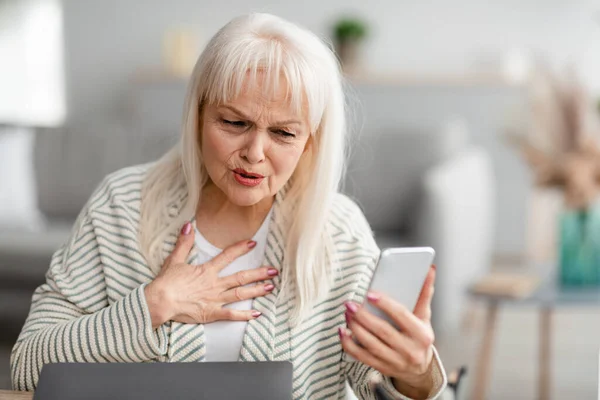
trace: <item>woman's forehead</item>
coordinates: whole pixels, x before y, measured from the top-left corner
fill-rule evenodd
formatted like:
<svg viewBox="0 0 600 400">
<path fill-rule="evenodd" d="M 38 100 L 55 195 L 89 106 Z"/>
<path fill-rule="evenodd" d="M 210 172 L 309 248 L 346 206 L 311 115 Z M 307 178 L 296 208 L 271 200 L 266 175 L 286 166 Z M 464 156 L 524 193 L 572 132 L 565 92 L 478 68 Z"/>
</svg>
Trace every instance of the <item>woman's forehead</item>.
<svg viewBox="0 0 600 400">
<path fill-rule="evenodd" d="M 290 86 L 284 77 L 280 76 L 277 83 L 274 84 L 264 77 L 257 77 L 254 79 L 247 74 L 247 79 L 243 83 L 238 93 L 229 98 L 217 103 L 217 105 L 241 111 L 247 114 L 254 114 L 267 108 L 272 112 L 290 119 L 307 120 L 306 96 L 301 96 L 302 101 L 299 105 L 293 100 L 297 97 L 292 95 Z"/>
</svg>

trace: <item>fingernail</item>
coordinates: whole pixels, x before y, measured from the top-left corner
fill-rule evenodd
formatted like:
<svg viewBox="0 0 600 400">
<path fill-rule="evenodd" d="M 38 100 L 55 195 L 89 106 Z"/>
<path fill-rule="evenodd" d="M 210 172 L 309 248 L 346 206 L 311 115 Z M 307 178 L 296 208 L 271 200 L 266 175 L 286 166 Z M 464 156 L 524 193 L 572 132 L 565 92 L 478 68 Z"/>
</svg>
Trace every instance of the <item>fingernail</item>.
<svg viewBox="0 0 600 400">
<path fill-rule="evenodd" d="M 190 222 L 186 222 L 183 226 L 181 230 L 181 234 L 186 235 L 187 235 L 191 232 L 192 226 Z"/>
<path fill-rule="evenodd" d="M 258 311 L 253 311 L 251 315 L 256 318 L 257 317 L 259 317 L 262 313 Z"/>
<path fill-rule="evenodd" d="M 272 284 L 266 284 L 264 287 L 264 288 L 266 291 L 270 291 L 274 289 L 275 286 Z"/>
<path fill-rule="evenodd" d="M 345 305 L 346 309 L 352 314 L 356 313 L 358 310 L 358 306 L 354 303 L 350 302 L 346 302 Z"/>
<path fill-rule="evenodd" d="M 345 333 L 342 327 L 340 327 L 338 329 L 338 333 L 341 340 L 345 335 Z"/>
<path fill-rule="evenodd" d="M 380 298 L 381 297 L 377 294 L 372 292 L 367 293 L 367 296 L 366 296 L 369 301 L 374 302 L 378 301 Z"/>
<path fill-rule="evenodd" d="M 349 327 L 350 319 L 351 318 L 348 312 L 345 312 L 344 315 L 345 315 L 346 327 Z"/>
<path fill-rule="evenodd" d="M 437 266 L 434 264 L 432 264 L 432 267 L 434 271 L 437 271 Z"/>
<path fill-rule="evenodd" d="M 268 275 L 270 276 L 274 276 L 278 274 L 278 270 L 274 268 L 269 268 L 267 272 Z"/>
<path fill-rule="evenodd" d="M 249 241 L 248 244 L 248 248 L 252 249 L 253 248 L 257 245 L 257 242 L 253 241 Z"/>
</svg>

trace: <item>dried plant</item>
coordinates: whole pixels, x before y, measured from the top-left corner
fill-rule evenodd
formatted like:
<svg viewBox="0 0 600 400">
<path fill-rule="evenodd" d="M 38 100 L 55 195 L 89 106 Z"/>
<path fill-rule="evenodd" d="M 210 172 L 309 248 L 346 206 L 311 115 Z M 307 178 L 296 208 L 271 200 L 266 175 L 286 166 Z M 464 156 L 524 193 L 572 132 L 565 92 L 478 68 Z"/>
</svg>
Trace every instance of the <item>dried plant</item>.
<svg viewBox="0 0 600 400">
<path fill-rule="evenodd" d="M 530 84 L 530 112 L 528 128 L 519 130 L 510 130 L 509 135 L 511 140 L 520 150 L 533 171 L 537 185 L 545 187 L 556 187 L 563 190 L 565 202 L 568 207 L 576 209 L 586 209 L 596 200 L 600 187 L 600 125 L 597 111 L 586 90 L 576 78 L 575 73 L 569 73 L 567 78 L 560 79 L 546 69 L 536 73 Z"/>
</svg>

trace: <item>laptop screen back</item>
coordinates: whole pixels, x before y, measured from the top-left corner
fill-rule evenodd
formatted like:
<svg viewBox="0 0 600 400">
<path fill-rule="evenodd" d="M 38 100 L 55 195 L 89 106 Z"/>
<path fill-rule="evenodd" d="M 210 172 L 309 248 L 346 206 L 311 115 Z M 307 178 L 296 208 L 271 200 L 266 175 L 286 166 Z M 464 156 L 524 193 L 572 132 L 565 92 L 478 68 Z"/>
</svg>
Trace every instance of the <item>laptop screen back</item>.
<svg viewBox="0 0 600 400">
<path fill-rule="evenodd" d="M 105 399 L 115 400 L 190 399 L 200 400 L 207 399 L 292 399 L 292 364 L 288 362 L 211 362 L 207 363 L 63 363 L 45 365 L 42 370 L 37 389 L 34 396 L 34 400 L 60 400 Z"/>
</svg>

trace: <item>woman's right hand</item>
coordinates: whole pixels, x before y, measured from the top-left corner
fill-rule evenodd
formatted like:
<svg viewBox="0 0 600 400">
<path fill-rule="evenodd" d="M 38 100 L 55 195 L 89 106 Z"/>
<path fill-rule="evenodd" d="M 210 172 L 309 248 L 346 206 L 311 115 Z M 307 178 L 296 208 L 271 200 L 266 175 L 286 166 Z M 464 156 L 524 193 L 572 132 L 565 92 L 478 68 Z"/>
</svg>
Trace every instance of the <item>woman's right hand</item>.
<svg viewBox="0 0 600 400">
<path fill-rule="evenodd" d="M 273 290 L 274 286 L 270 283 L 261 283 L 250 286 L 245 286 L 251 283 L 268 280 L 279 274 L 276 269 L 265 267 L 242 271 L 223 277 L 218 276 L 219 272 L 236 259 L 252 250 L 257 243 L 248 240 L 240 242 L 226 248 L 223 252 L 207 263 L 200 265 L 185 264 L 194 243 L 194 231 L 189 221 L 182 229 L 173 252 L 165 261 L 161 271 L 153 281 L 145 287 L 145 294 L 154 329 L 170 320 L 189 324 L 208 323 L 220 320 L 247 321 L 259 317 L 260 313 L 254 310 L 236 310 L 223 307 L 224 305 L 265 295 Z"/>
</svg>

